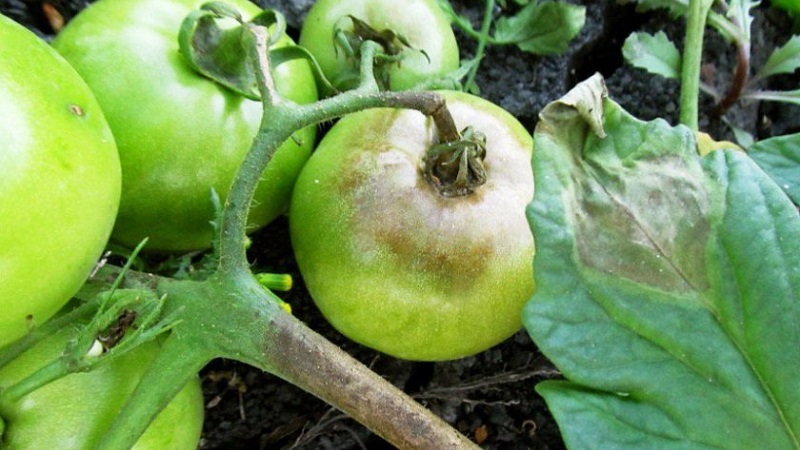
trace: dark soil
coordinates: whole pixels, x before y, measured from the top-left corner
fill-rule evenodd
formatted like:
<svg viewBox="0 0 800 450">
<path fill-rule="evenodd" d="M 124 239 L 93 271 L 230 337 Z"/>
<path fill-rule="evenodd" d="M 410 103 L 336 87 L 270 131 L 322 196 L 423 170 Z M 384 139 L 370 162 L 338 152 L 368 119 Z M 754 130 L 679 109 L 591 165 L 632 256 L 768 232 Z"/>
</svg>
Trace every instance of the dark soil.
<svg viewBox="0 0 800 450">
<path fill-rule="evenodd" d="M 542 399 L 533 390 L 538 381 L 559 376 L 555 369 L 540 353 L 523 330 L 497 347 L 478 355 L 451 362 L 415 363 L 394 359 L 348 341 L 329 326 L 310 300 L 292 256 L 285 217 L 253 236 L 252 259 L 258 270 L 291 273 L 295 281 L 294 289 L 283 297 L 290 303 L 296 316 L 435 412 L 486 449 L 564 449 L 559 432 Z M 648 120 L 660 117 L 675 125 L 678 121 L 679 82 L 654 76 L 624 64 L 620 48 L 630 32 L 663 30 L 680 46 L 683 22 L 661 13 L 638 14 L 632 5 L 619 5 L 613 0 L 569 2 L 587 6 L 587 24 L 565 55 L 541 57 L 525 54 L 512 47 L 491 47 L 477 79 L 482 95 L 510 111 L 532 131 L 543 106 L 564 94 L 575 84 L 596 72 L 604 74 L 612 98 L 637 117 Z M 314 397 L 273 376 L 234 361 L 216 360 L 201 372 L 208 406 L 201 449 L 376 449 L 393 448 L 356 423 Z M 759 138 L 800 131 L 800 107 L 740 102 L 725 115 L 730 121 Z M 759 67 L 774 47 L 783 44 L 791 33 L 791 23 L 782 13 L 772 10 L 766 1 L 757 10 L 753 39 L 753 67 Z M 706 33 L 705 70 L 709 82 L 724 90 L 735 62 L 734 48 L 712 31 Z M 0 0 L 0 10 L 48 39 L 54 34 L 40 1 Z M 718 139 L 733 140 L 733 134 L 717 113 L 710 96 L 702 96 L 700 127 Z M 283 11 L 294 34 L 313 0 L 264 0 L 256 3 Z M 473 18 L 476 28 L 484 2 L 474 0 L 452 1 L 457 11 Z M 72 0 L 54 1 L 49 3 L 68 20 L 89 2 Z M 797 81 L 790 77 L 778 77 L 763 88 L 797 89 Z M 475 43 L 460 34 L 463 56 L 471 57 Z"/>
</svg>

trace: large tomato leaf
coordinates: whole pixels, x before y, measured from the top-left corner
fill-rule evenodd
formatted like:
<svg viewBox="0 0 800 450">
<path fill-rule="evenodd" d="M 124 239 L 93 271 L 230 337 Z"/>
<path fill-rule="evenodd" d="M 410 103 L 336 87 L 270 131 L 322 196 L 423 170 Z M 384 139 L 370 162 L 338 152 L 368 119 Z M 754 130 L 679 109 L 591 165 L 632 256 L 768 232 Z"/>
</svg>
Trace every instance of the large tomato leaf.
<svg viewBox="0 0 800 450">
<path fill-rule="evenodd" d="M 772 177 L 786 192 L 795 204 L 800 205 L 800 133 L 790 135 L 775 137 L 756 143 L 749 148 L 748 152 L 758 165 Z"/>
<path fill-rule="evenodd" d="M 527 211 L 538 246 L 534 264 L 538 290 L 524 310 L 524 324 L 538 347 L 557 365 L 567 379 L 542 382 L 536 388 L 550 406 L 569 449 L 795 449 L 800 448 L 800 384 L 796 378 L 800 360 L 800 223 L 799 213 L 780 188 L 741 151 L 715 151 L 701 159 L 692 132 L 683 126 L 673 127 L 661 120 L 641 122 L 606 97 L 602 78 L 595 76 L 543 110 L 534 137 L 535 198 Z"/>
</svg>

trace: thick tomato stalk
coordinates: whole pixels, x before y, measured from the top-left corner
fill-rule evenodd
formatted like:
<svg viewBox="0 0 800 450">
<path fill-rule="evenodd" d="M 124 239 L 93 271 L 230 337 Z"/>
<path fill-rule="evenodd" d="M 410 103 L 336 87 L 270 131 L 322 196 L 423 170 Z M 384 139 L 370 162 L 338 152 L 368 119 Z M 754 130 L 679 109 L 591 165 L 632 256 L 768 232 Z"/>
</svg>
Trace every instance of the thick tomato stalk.
<svg viewBox="0 0 800 450">
<path fill-rule="evenodd" d="M 509 113 L 483 99 L 459 92 L 442 92 L 458 128 L 472 127 L 486 136 L 485 182 L 466 195 L 444 195 L 423 169 L 426 153 L 437 142 L 437 131 L 431 121 L 415 111 L 391 109 L 371 110 L 346 116 L 328 132 L 305 167 L 296 184 L 289 215 L 292 241 L 301 273 L 311 295 L 323 314 L 338 330 L 355 341 L 397 357 L 414 360 L 444 360 L 470 355 L 484 350 L 509 337 L 521 327 L 521 307 L 532 296 L 534 242 L 524 212 L 533 195 L 532 140 L 529 133 Z"/>
<path fill-rule="evenodd" d="M 114 139 L 98 103 L 80 76 L 47 44 L 27 29 L 0 14 L 0 348 L 26 334 L 30 327 L 41 324 L 58 311 L 81 286 L 104 249 L 115 220 L 120 196 L 120 166 Z"/>
<path fill-rule="evenodd" d="M 259 128 L 263 112 L 263 104 L 243 97 L 192 70 L 179 51 L 178 36 L 184 17 L 204 4 L 206 0 L 100 0 L 80 12 L 56 38 L 53 45 L 82 75 L 94 92 L 106 115 L 119 147 L 123 181 L 119 216 L 111 239 L 132 249 L 145 237 L 149 238 L 146 251 L 178 252 L 203 249 L 211 246 L 214 208 L 211 198 L 212 189 L 224 200 L 234 177 Z M 315 126 L 298 131 L 280 147 L 263 176 L 249 214 L 250 230 L 257 229 L 286 211 L 295 179 L 315 144 Z M 315 79 L 308 63 L 300 59 L 277 65 L 273 75 L 277 89 L 284 98 L 299 103 L 310 103 L 317 99 Z M 225 0 L 248 20 L 262 10 L 246 0 Z M 290 45 L 291 39 L 284 34 L 277 46 Z"/>
</svg>

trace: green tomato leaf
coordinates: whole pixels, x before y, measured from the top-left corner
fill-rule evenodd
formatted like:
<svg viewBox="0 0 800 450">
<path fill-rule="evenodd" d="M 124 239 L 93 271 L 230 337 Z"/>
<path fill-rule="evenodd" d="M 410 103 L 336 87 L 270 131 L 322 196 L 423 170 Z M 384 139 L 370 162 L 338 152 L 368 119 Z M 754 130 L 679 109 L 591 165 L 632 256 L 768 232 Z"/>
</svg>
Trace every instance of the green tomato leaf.
<svg viewBox="0 0 800 450">
<path fill-rule="evenodd" d="M 534 135 L 535 198 L 527 211 L 538 246 L 534 264 L 538 290 L 524 310 L 524 325 L 540 349 L 556 364 L 568 380 L 543 382 L 537 388 L 549 404 L 569 448 L 638 449 L 797 449 L 800 445 L 800 385 L 795 377 L 800 358 L 800 216 L 785 194 L 743 152 L 720 150 L 699 158 L 693 133 L 684 126 L 673 127 L 663 120 L 642 122 L 605 97 L 602 79 L 598 75 L 582 83 L 584 112 L 602 100 L 603 139 L 596 134 L 582 111 L 558 100 L 544 109 Z"/>
<path fill-rule="evenodd" d="M 756 143 L 748 149 L 748 153 L 752 158 L 787 194 L 795 204 L 800 205 L 800 133 L 791 135 L 779 136 Z"/>
<path fill-rule="evenodd" d="M 748 131 L 741 127 L 733 123 L 729 120 L 723 116 L 722 120 L 725 125 L 731 130 L 733 134 L 735 139 L 735 143 L 739 145 L 742 149 L 746 149 L 750 147 L 755 143 L 755 139 L 753 135 Z"/>
<path fill-rule="evenodd" d="M 633 66 L 646 70 L 651 73 L 660 75 L 666 78 L 679 78 L 681 69 L 681 56 L 679 51 L 662 30 L 653 35 L 642 32 L 633 33 L 626 39 L 622 49 L 625 60 Z"/>
<path fill-rule="evenodd" d="M 767 101 L 772 101 L 788 103 L 798 105 L 800 105 L 800 89 L 789 91 L 758 91 L 748 92 L 742 95 L 742 98 L 753 99 Z"/>
<path fill-rule="evenodd" d="M 437 4 L 442 11 L 443 11 L 450 21 L 453 24 L 467 32 L 468 34 L 473 35 L 478 32 L 473 28 L 469 18 L 465 16 L 457 14 L 448 0 L 437 0 Z"/>
<path fill-rule="evenodd" d="M 585 7 L 550 1 L 530 3 L 514 16 L 497 19 L 494 37 L 495 43 L 502 44 L 515 44 L 523 51 L 541 55 L 547 55 L 563 53 L 568 47 L 569 42 L 579 33 L 585 22 Z"/>
<path fill-rule="evenodd" d="M 800 35 L 794 35 L 787 43 L 773 52 L 758 73 L 758 77 L 765 77 L 778 74 L 789 74 L 800 68 Z"/>
</svg>

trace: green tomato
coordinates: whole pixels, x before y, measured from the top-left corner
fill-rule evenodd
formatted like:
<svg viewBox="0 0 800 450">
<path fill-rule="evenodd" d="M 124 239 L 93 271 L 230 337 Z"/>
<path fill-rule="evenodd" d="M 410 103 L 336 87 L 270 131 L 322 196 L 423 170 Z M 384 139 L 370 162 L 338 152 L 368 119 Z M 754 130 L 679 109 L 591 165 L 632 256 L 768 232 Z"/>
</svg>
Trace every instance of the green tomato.
<svg viewBox="0 0 800 450">
<path fill-rule="evenodd" d="M 70 374 L 33 391 L 18 401 L 0 405 L 0 417 L 6 426 L 0 434 L 3 450 L 37 450 L 41 449 L 80 450 L 95 448 L 120 411 L 158 350 L 158 342 L 149 342 L 111 362 L 99 366 L 90 372 Z M 137 450 L 192 450 L 197 448 L 202 427 L 204 405 L 199 378 L 194 377 L 155 419 L 133 448 Z M 62 330 L 18 357 L 0 370 L 0 392 L 61 355 L 70 338 L 69 330 Z"/>
<path fill-rule="evenodd" d="M 357 342 L 399 358 L 415 360 L 446 360 L 478 353 L 508 338 L 521 327 L 521 309 L 533 293 L 533 268 L 534 242 L 524 212 L 533 195 L 532 136 L 507 112 L 485 100 L 460 92 L 443 92 L 459 130 L 470 125 L 487 136 L 485 166 L 488 180 L 469 196 L 445 197 L 421 174 L 422 158 L 437 134 L 431 120 L 412 110 L 378 109 L 345 116 L 327 133 L 297 180 L 289 214 L 291 239 L 302 277 L 316 305 L 337 330 Z"/>
<path fill-rule="evenodd" d="M 99 106 L 81 77 L 51 48 L 31 32 L 0 14 L 0 147 L 0 312 L 0 348 L 24 335 L 30 326 L 44 322 L 62 307 L 80 287 L 101 254 L 113 226 L 120 195 L 120 165 L 113 137 Z"/>
<path fill-rule="evenodd" d="M 402 59 L 389 65 L 387 72 L 390 90 L 403 90 L 412 88 L 424 81 L 441 77 L 458 69 L 459 65 L 459 49 L 448 18 L 434 0 L 319 0 L 314 4 L 303 23 L 299 43 L 312 53 L 317 60 L 323 72 L 335 87 L 343 90 L 355 87 L 359 79 L 357 59 L 347 54 L 343 47 L 337 45 L 335 37 L 337 30 L 353 31 L 353 21 L 347 16 L 353 16 L 362 21 L 378 32 L 389 30 L 395 35 L 407 41 L 410 48 L 402 48 Z M 404 47 L 400 42 L 396 41 L 398 47 Z"/>
<path fill-rule="evenodd" d="M 206 0 L 101 0 L 85 9 L 68 24 L 52 44 L 82 75 L 94 92 L 106 115 L 118 145 L 122 167 L 123 185 L 119 215 L 111 239 L 130 248 L 149 236 L 147 250 L 177 252 L 209 248 L 211 241 L 214 209 L 211 200 L 212 188 L 224 200 L 235 174 L 259 127 L 262 115 L 262 103 L 249 100 L 194 72 L 179 53 L 177 36 L 184 17 L 203 4 Z M 294 181 L 315 144 L 315 127 L 296 132 L 294 137 L 281 146 L 263 177 L 250 212 L 250 229 L 261 227 L 285 211 Z M 314 75 L 306 61 L 297 60 L 278 65 L 274 74 L 277 89 L 285 97 L 298 103 L 309 103 L 317 99 Z M 248 19 L 261 10 L 247 0 L 227 0 Z M 285 35 L 279 45 L 291 43 Z"/>
</svg>

